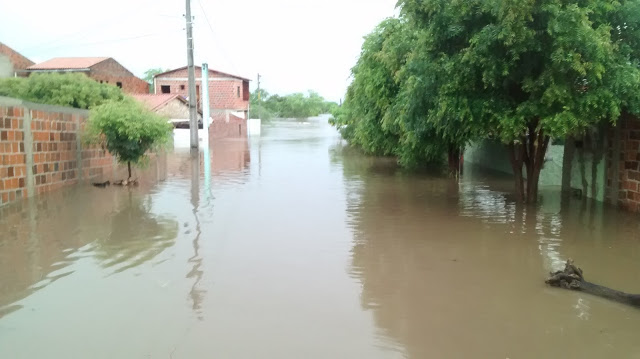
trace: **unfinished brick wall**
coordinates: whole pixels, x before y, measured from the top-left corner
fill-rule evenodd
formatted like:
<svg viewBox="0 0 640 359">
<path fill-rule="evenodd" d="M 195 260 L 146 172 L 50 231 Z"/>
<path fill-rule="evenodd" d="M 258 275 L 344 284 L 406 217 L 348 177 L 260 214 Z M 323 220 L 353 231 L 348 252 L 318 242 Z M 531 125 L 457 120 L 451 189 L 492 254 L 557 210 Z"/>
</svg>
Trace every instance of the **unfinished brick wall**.
<svg viewBox="0 0 640 359">
<path fill-rule="evenodd" d="M 209 139 L 232 138 L 247 138 L 247 122 L 246 120 L 230 114 L 222 112 L 212 113 L 213 120 L 209 128 Z"/>
<path fill-rule="evenodd" d="M 640 119 L 625 114 L 619 121 L 618 126 L 611 131 L 609 144 L 611 143 L 608 153 L 607 184 L 607 191 L 612 196 L 616 196 L 617 190 L 617 203 L 620 207 L 633 212 L 640 212 Z M 618 136 L 615 131 L 619 131 Z"/>
<path fill-rule="evenodd" d="M 82 143 L 81 132 L 88 116 L 88 111 L 30 103 L 8 98 L 0 97 L 0 206 L 20 199 L 54 190 L 83 181 L 101 180 L 116 170 L 113 157 L 107 152 L 94 146 L 87 146 Z"/>
<path fill-rule="evenodd" d="M 26 185 L 26 158 L 24 138 L 24 128 L 25 124 L 23 118 L 24 111 L 22 108 L 4 107 L 0 106 L 0 205 L 20 199 L 28 196 Z"/>
<path fill-rule="evenodd" d="M 149 84 L 145 81 L 137 77 L 132 73 L 112 58 L 110 58 L 91 67 L 88 76 L 93 79 L 100 82 L 105 82 L 114 85 L 121 84 L 122 90 L 126 93 L 149 93 Z"/>
</svg>

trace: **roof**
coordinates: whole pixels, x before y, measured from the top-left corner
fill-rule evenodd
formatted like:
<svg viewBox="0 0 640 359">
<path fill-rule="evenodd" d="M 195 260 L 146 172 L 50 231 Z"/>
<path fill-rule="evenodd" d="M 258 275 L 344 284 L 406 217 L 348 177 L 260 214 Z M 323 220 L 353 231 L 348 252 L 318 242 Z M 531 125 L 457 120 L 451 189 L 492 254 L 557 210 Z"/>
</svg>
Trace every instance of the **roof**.
<svg viewBox="0 0 640 359">
<path fill-rule="evenodd" d="M 33 65 L 27 68 L 29 70 L 74 70 L 87 69 L 105 60 L 109 59 L 109 57 L 60 57 L 58 58 L 53 58 L 44 62 Z"/>
<path fill-rule="evenodd" d="M 154 111 L 176 98 L 187 105 L 187 100 L 181 96 L 176 94 L 132 94 L 131 96 L 143 104 L 152 111 Z"/>
<path fill-rule="evenodd" d="M 222 75 L 239 79 L 246 81 L 251 81 L 250 79 L 243 77 L 227 73 L 209 68 L 209 72 L 212 73 L 217 73 Z M 179 68 L 178 68 L 161 73 L 155 75 L 154 78 L 174 72 L 183 70 L 188 68 L 188 66 L 184 66 Z M 195 66 L 196 69 L 201 69 L 201 67 L 199 66 Z"/>
<path fill-rule="evenodd" d="M 0 54 L 7 56 L 13 64 L 16 69 L 23 69 L 28 67 L 34 64 L 34 62 L 19 53 L 8 46 L 0 42 Z"/>
</svg>

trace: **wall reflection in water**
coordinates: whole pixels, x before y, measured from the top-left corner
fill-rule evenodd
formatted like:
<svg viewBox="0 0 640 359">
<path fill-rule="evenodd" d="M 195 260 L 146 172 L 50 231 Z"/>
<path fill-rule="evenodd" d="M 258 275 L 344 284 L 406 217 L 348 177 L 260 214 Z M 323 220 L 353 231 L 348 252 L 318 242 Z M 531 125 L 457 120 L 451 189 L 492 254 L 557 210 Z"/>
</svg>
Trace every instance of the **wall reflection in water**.
<svg viewBox="0 0 640 359">
<path fill-rule="evenodd" d="M 79 186 L 65 189 L 20 202 L 0 209 L 0 228 L 8 228 L 0 237 L 0 317 L 20 308 L 16 302 L 60 279 L 75 272 L 74 264 L 83 258 L 95 261 L 111 274 L 121 272 L 147 262 L 172 245 L 177 233 L 178 224 L 172 217 L 153 213 L 151 194 L 166 177 L 167 155 L 154 156 L 144 171 L 138 171 L 140 186 L 135 188 Z"/>
</svg>

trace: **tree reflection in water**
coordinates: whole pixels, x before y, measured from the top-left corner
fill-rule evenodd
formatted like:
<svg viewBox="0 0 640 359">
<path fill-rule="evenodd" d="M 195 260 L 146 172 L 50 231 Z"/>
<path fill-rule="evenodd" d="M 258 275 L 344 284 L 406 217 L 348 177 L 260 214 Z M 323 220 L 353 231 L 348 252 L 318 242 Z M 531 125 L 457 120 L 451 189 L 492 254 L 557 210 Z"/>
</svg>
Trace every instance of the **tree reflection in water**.
<svg viewBox="0 0 640 359">
<path fill-rule="evenodd" d="M 542 192 L 543 198 L 538 208 L 518 206 L 510 195 L 511 184 L 499 178 L 463 179 L 460 183 L 441 177 L 409 174 L 395 169 L 392 162 L 348 154 L 333 157 L 334 164 L 343 168 L 346 189 L 347 213 L 354 237 L 350 273 L 362 285 L 361 306 L 370 311 L 379 330 L 379 342 L 409 358 L 442 357 L 615 357 L 634 346 L 628 334 L 618 338 L 619 346 L 611 346 L 604 342 L 598 328 L 623 326 L 631 334 L 627 309 L 575 293 L 554 291 L 543 284 L 547 272 L 570 256 L 580 257 L 580 263 L 595 266 L 600 273 L 612 272 L 621 265 L 605 250 L 619 245 L 621 254 L 630 248 L 615 234 L 620 220 L 603 215 L 602 207 L 577 201 L 561 202 L 556 191 Z M 593 345 L 567 345 L 572 342 L 583 343 L 587 336 Z"/>
<path fill-rule="evenodd" d="M 111 231 L 107 238 L 98 241 L 95 251 L 95 256 L 105 268 L 114 268 L 114 274 L 133 268 L 145 263 L 173 245 L 178 232 L 178 224 L 175 220 L 161 216 L 155 216 L 151 214 L 151 197 L 144 198 L 132 195 L 135 189 L 131 189 L 124 204 L 111 219 Z"/>
</svg>

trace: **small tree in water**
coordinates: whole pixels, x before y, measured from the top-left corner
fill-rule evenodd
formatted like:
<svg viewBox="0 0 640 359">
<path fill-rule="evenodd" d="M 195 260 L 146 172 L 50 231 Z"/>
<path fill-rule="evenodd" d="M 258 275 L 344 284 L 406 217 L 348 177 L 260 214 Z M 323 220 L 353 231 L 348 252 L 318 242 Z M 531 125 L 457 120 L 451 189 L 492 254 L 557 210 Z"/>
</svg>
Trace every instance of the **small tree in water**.
<svg viewBox="0 0 640 359">
<path fill-rule="evenodd" d="M 165 119 L 146 109 L 140 104 L 131 99 L 117 102 L 109 102 L 93 108 L 87 126 L 87 133 L 90 142 L 101 144 L 122 163 L 127 163 L 129 181 L 132 177 L 131 164 L 137 164 L 143 159 L 148 151 L 167 143 L 171 137 L 172 127 Z"/>
</svg>

